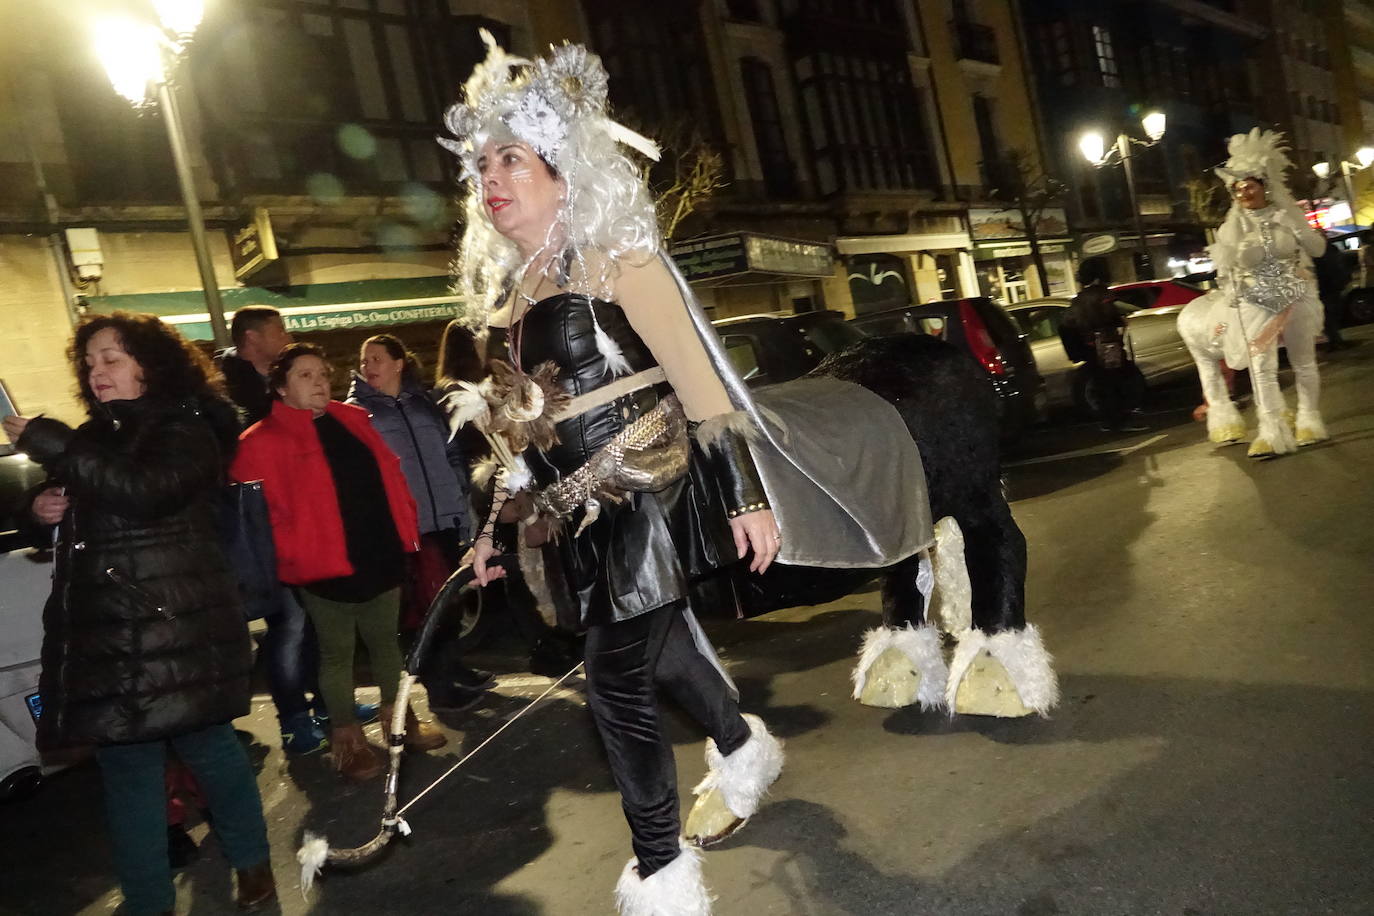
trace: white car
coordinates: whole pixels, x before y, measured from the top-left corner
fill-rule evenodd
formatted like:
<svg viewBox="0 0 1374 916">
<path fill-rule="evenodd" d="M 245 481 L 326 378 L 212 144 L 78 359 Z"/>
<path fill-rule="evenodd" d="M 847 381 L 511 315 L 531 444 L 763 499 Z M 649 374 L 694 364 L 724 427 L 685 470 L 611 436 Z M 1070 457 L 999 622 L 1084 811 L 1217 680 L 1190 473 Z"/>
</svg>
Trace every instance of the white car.
<svg viewBox="0 0 1374 916">
<path fill-rule="evenodd" d="M 0 800 L 21 796 L 36 790 L 45 770 L 34 742 L 36 721 L 41 709 L 38 685 L 43 628 L 42 611 L 51 590 L 52 562 L 51 551 L 36 550 L 22 543 L 18 532 L 17 505 L 25 491 L 43 481 L 42 469 L 5 445 L 0 453 Z"/>
<path fill-rule="evenodd" d="M 1053 407 L 1085 407 L 1084 378 L 1079 369 L 1081 365 L 1070 360 L 1062 345 L 1058 329 L 1071 300 L 1063 298 L 1048 298 L 1020 302 L 1005 307 L 1027 339 L 1038 369 L 1045 382 L 1049 404 Z M 1183 378 L 1195 372 L 1192 358 L 1176 328 L 1177 317 L 1182 305 L 1144 310 L 1118 300 L 1116 305 L 1125 317 L 1128 346 L 1147 384 L 1153 386 Z"/>
</svg>

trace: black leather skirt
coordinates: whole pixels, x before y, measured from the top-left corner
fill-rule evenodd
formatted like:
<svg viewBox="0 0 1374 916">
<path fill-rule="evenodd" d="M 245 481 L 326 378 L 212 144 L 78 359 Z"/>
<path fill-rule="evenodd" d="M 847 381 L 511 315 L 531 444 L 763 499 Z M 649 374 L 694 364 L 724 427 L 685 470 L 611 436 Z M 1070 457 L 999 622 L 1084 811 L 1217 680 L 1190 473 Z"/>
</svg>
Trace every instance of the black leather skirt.
<svg viewBox="0 0 1374 916">
<path fill-rule="evenodd" d="M 545 568 L 558 610 L 560 628 L 579 632 L 591 626 L 628 619 L 688 597 L 692 585 L 737 558 L 720 491 L 699 448 L 694 444 L 686 475 L 659 492 L 628 493 L 622 503 L 603 501 L 600 516 L 576 537 L 572 536 L 582 521 L 582 511 L 567 520 L 558 539 L 544 547 Z"/>
</svg>

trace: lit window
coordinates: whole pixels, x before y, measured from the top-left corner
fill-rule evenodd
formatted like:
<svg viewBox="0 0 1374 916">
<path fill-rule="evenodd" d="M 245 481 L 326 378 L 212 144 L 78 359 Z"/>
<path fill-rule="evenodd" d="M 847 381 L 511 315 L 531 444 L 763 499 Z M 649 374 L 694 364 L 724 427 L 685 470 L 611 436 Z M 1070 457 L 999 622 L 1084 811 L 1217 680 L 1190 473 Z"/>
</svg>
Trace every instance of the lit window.
<svg viewBox="0 0 1374 916">
<path fill-rule="evenodd" d="M 1095 25 L 1092 30 L 1099 73 L 1104 87 L 1117 88 L 1121 85 L 1110 32 L 1104 27 Z"/>
</svg>

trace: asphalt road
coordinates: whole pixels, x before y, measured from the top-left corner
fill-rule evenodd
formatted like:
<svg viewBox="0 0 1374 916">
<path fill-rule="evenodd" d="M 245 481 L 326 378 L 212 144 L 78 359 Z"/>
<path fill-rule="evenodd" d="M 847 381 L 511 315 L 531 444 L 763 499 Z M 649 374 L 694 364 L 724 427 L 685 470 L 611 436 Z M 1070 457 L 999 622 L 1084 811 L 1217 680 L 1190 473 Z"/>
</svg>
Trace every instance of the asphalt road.
<svg viewBox="0 0 1374 916">
<path fill-rule="evenodd" d="M 1149 433 L 1110 438 L 1086 426 L 1040 432 L 1008 465 L 1008 484 L 1031 549 L 1027 607 L 1057 659 L 1064 701 L 1049 719 L 989 720 L 864 708 L 849 699 L 848 676 L 861 634 L 878 620 L 873 589 L 837 603 L 709 626 L 742 689 L 745 704 L 785 737 L 790 761 L 768 804 L 740 835 L 707 855 L 706 872 L 722 916 L 777 914 L 929 914 L 947 916 L 1368 914 L 1374 912 L 1374 778 L 1369 761 L 1374 748 L 1374 569 L 1374 398 L 1374 328 L 1352 333 L 1362 344 L 1323 363 L 1324 407 L 1334 441 L 1277 461 L 1250 463 L 1239 446 L 1216 451 L 1187 417 L 1194 395 L 1187 385 L 1155 398 Z M 320 758 L 284 762 L 265 703 L 240 725 L 254 735 L 284 914 L 608 914 L 613 884 L 629 853 L 627 831 L 575 681 L 523 717 L 416 805 L 407 817 L 415 834 L 366 871 L 330 874 L 306 900 L 295 885 L 293 854 L 303 828 L 322 830 L 339 845 L 359 844 L 375 831 L 379 789 L 343 787 Z M 0 808 L 0 913 L 106 914 L 117 899 L 101 821 L 96 773 L 88 765 L 54 778 L 36 799 Z M 518 673 L 520 658 L 507 638 L 481 659 L 507 674 L 490 704 L 450 720 L 451 747 L 407 765 L 401 796 L 409 799 L 518 712 L 550 682 Z M 227 868 L 200 824 L 206 854 L 178 879 L 181 911 L 207 915 L 233 913 Z M 673 720 L 683 798 L 703 772 L 701 736 L 689 722 Z"/>
</svg>

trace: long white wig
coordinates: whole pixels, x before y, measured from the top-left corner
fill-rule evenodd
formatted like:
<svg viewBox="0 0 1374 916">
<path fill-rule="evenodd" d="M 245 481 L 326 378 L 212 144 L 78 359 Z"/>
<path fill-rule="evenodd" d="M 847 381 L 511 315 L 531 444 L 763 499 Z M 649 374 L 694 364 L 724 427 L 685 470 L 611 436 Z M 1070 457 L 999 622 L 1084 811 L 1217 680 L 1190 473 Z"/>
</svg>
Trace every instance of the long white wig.
<svg viewBox="0 0 1374 916">
<path fill-rule="evenodd" d="M 643 172 L 620 145 L 628 145 L 655 161 L 659 154 L 656 144 L 610 119 L 606 111 L 607 77 L 599 58 L 579 45 L 564 44 L 536 62 L 506 54 L 487 31 L 480 32 L 489 54 L 464 85 L 464 99 L 446 111 L 445 125 L 458 139 L 439 138 L 440 143 L 460 158 L 463 168 L 465 226 L 460 248 L 452 265 L 456 292 L 466 300 L 465 319 L 473 327 L 483 325 L 498 301 L 533 264 L 553 263 L 561 272 L 560 282 L 571 291 L 605 299 L 610 294 L 617 262 L 642 263 L 657 255 L 661 242 L 654 206 Z M 489 140 L 523 140 L 563 179 L 568 193 L 543 247 L 528 257 L 493 227 L 486 210 L 476 163 L 482 147 Z"/>
</svg>

